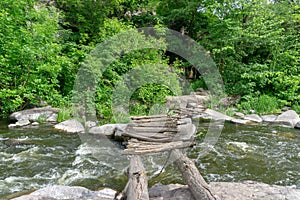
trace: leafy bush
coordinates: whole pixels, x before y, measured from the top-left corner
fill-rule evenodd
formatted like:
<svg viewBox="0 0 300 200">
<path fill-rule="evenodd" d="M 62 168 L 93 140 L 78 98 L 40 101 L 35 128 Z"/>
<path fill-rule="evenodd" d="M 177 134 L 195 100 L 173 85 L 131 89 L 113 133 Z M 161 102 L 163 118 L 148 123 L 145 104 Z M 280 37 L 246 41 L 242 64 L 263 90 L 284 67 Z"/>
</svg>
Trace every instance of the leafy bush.
<svg viewBox="0 0 300 200">
<path fill-rule="evenodd" d="M 248 112 L 246 113 L 250 113 L 252 109 L 253 110 L 258 114 L 269 114 L 277 112 L 280 110 L 281 105 L 279 101 L 276 97 L 265 95 L 261 95 L 257 97 L 246 96 L 242 97 L 242 99 L 238 106 L 239 109 Z"/>
</svg>

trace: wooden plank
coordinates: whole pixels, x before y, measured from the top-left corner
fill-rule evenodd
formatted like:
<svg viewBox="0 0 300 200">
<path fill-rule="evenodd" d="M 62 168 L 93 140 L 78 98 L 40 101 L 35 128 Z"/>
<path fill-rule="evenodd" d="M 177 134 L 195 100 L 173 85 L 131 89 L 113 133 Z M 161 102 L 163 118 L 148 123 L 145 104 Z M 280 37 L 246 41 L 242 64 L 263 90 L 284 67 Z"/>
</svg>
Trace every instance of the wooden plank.
<svg viewBox="0 0 300 200">
<path fill-rule="evenodd" d="M 187 158 L 180 150 L 176 149 L 172 151 L 171 155 L 175 161 L 175 162 L 178 168 L 182 174 L 185 182 L 189 187 L 195 199 L 208 200 L 219 200 L 219 198 L 213 194 L 209 187 L 209 186 L 201 175 L 194 163 L 188 158 Z"/>
</svg>

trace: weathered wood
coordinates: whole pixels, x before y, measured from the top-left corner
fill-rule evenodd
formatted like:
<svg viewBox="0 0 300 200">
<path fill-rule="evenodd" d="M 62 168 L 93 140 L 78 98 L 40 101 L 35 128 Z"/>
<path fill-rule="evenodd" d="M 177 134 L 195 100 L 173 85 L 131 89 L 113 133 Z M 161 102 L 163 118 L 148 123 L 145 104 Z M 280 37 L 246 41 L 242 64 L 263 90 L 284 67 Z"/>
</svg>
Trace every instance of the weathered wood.
<svg viewBox="0 0 300 200">
<path fill-rule="evenodd" d="M 148 119 L 150 119 L 161 118 L 159 119 L 164 118 L 168 118 L 168 115 L 164 114 L 162 115 L 157 115 L 143 116 L 131 116 L 130 118 L 133 120 Z"/>
<path fill-rule="evenodd" d="M 139 155 L 140 154 L 155 153 L 173 150 L 174 149 L 180 149 L 190 147 L 194 145 L 194 142 L 187 142 L 179 141 L 166 143 L 148 142 L 143 141 L 139 141 L 135 139 L 132 139 L 128 141 L 127 149 L 124 150 L 124 154 L 135 154 Z"/>
<path fill-rule="evenodd" d="M 183 178 L 185 182 L 189 187 L 193 195 L 196 200 L 218 200 L 219 198 L 213 195 L 208 185 L 201 175 L 194 163 L 188 158 L 187 158 L 179 149 L 172 150 L 171 156 L 175 159 L 175 163 L 178 167 L 183 176 Z"/>
<path fill-rule="evenodd" d="M 130 127 L 130 126 L 126 128 L 126 132 L 143 132 L 158 133 L 162 133 L 166 131 L 171 132 L 176 132 L 174 133 L 178 132 L 178 131 L 177 127 Z"/>
<path fill-rule="evenodd" d="M 165 123 L 169 122 L 173 123 L 171 122 L 176 122 L 176 120 L 168 117 L 166 118 L 160 118 L 146 119 L 132 120 L 133 121 L 136 123 L 143 123 L 158 122 Z"/>
<path fill-rule="evenodd" d="M 150 137 L 152 136 L 148 133 L 141 133 L 143 132 L 136 133 L 124 132 L 122 135 L 126 137 L 136 138 L 137 139 L 145 141 L 154 142 L 169 142 L 173 140 L 173 137 L 163 137 L 159 138 L 155 137 Z M 157 134 L 156 132 L 155 134 Z"/>
<path fill-rule="evenodd" d="M 145 123 L 138 123 L 135 121 L 133 121 L 129 123 L 128 126 L 131 127 L 176 127 L 177 125 L 177 123 L 175 122 L 152 122 L 152 121 Z"/>
<path fill-rule="evenodd" d="M 148 181 L 144 167 L 141 159 L 140 156 L 135 155 L 131 157 L 130 162 L 129 173 L 128 188 L 126 192 L 127 200 L 149 200 L 148 187 Z"/>
</svg>

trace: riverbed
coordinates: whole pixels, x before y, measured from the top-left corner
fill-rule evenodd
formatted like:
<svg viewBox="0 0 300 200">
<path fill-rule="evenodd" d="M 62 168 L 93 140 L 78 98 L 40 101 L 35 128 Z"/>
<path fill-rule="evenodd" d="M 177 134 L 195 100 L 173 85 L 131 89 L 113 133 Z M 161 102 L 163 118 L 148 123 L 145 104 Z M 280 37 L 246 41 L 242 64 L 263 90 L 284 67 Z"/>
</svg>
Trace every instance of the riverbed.
<svg viewBox="0 0 300 200">
<path fill-rule="evenodd" d="M 51 125 L 43 124 L 37 127 L 11 129 L 7 129 L 7 122 L 2 120 L 0 126 L 0 198 L 13 193 L 40 188 L 49 185 L 77 185 L 86 187 L 90 189 L 98 189 L 102 187 L 108 187 L 121 191 L 127 182 L 125 171 L 129 163 L 126 156 L 121 155 L 123 146 L 120 142 L 113 141 L 113 150 L 110 145 L 97 148 L 95 153 L 95 147 L 82 141 L 81 137 L 76 134 L 67 134 L 54 130 Z M 245 180 L 250 180 L 279 185 L 289 186 L 300 189 L 300 130 L 262 125 L 257 126 L 253 125 L 249 126 L 226 123 L 216 145 L 210 147 L 210 152 L 204 156 L 198 155 L 203 149 L 203 136 L 196 137 L 196 145 L 187 151 L 187 155 L 194 160 L 201 173 L 208 182 L 222 181 L 235 182 Z M 175 166 L 168 162 L 168 153 L 142 157 L 150 180 L 150 185 L 160 182 L 165 184 L 172 183 L 183 183 L 180 175 Z M 209 123 L 200 121 L 198 130 L 204 135 L 208 128 Z M 20 140 L 21 144 L 12 144 L 12 139 Z M 101 137 L 94 140 L 99 140 L 101 145 Z"/>
</svg>

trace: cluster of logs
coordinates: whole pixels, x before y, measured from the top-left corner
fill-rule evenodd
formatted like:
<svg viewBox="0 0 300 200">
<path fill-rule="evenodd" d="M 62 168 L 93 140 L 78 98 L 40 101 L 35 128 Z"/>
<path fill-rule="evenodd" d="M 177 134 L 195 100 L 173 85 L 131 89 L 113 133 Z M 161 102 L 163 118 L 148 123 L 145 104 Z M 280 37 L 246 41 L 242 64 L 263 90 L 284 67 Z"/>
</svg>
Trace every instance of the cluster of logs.
<svg viewBox="0 0 300 200">
<path fill-rule="evenodd" d="M 154 116 L 136 116 L 131 118 L 131 120 L 126 129 L 124 135 L 130 138 L 127 144 L 127 148 L 123 151 L 130 156 L 130 163 L 128 177 L 129 179 L 125 188 L 121 194 L 116 199 L 139 200 L 149 200 L 148 189 L 148 182 L 146 174 L 140 155 L 143 154 L 156 153 L 165 151 L 169 151 L 172 158 L 182 174 L 184 180 L 189 187 L 191 192 L 196 200 L 216 200 L 217 198 L 211 192 L 208 185 L 203 178 L 197 169 L 193 161 L 192 161 L 181 152 L 180 149 L 189 147 L 193 145 L 193 137 L 196 131 L 195 127 L 192 123 L 190 118 L 184 118 L 179 115 L 170 116 L 164 115 L 158 115 Z"/>
</svg>

